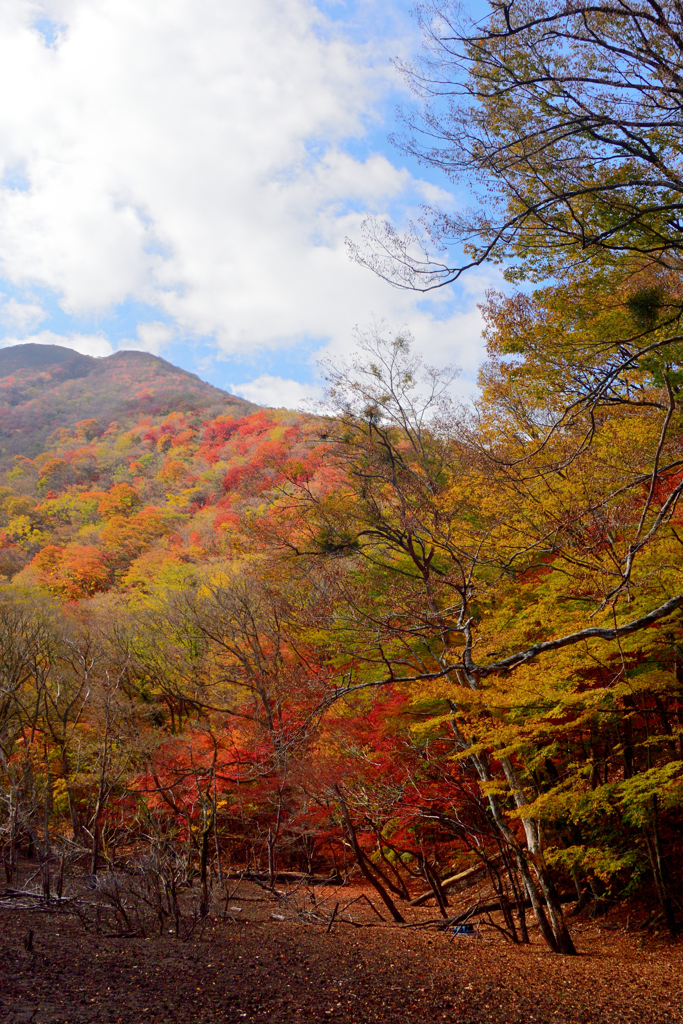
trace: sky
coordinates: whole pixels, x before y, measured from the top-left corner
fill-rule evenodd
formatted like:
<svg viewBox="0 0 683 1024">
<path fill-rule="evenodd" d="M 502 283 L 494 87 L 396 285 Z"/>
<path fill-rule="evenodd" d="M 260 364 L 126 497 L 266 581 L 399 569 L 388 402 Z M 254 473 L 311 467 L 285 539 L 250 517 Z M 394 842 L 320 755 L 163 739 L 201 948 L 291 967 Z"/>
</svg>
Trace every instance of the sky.
<svg viewBox="0 0 683 1024">
<path fill-rule="evenodd" d="M 404 157 L 387 139 L 397 126 L 396 107 L 410 98 L 391 61 L 417 52 L 421 40 L 407 0 L 5 0 L 0 6 L 0 334 L 0 346 L 30 341 L 65 345 L 98 357 L 130 347 L 149 351 L 261 405 L 294 407 L 320 394 L 320 358 L 342 359 L 354 350 L 354 330 L 379 321 L 392 333 L 408 328 L 429 365 L 458 364 L 462 393 L 472 392 L 483 350 L 478 302 L 494 279 L 489 272 L 472 272 L 460 284 L 425 295 L 397 290 L 350 260 L 344 239 L 360 240 L 362 220 L 368 215 L 387 217 L 400 227 L 419 216 L 422 203 L 453 209 L 467 199 L 445 179 Z"/>
</svg>

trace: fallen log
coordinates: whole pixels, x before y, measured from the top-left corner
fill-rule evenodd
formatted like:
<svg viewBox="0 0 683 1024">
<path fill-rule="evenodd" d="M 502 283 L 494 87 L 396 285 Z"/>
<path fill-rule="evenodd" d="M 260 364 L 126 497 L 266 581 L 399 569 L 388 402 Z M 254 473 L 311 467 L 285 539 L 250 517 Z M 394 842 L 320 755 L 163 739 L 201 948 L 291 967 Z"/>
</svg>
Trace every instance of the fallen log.
<svg viewBox="0 0 683 1024">
<path fill-rule="evenodd" d="M 313 875 L 302 872 L 282 870 L 273 872 L 272 876 L 268 871 L 232 871 L 228 873 L 228 877 L 247 881 L 270 882 L 271 879 L 278 882 L 305 883 L 311 885 L 339 885 L 344 883 L 345 879 L 338 875 Z"/>
<path fill-rule="evenodd" d="M 6 888 L 0 894 L 0 900 L 29 899 L 41 903 L 58 905 L 73 902 L 73 898 L 58 896 L 47 896 L 42 892 L 38 892 L 26 890 L 18 890 Z"/>
<path fill-rule="evenodd" d="M 475 903 L 459 914 L 444 921 L 439 921 L 439 919 L 435 919 L 435 923 L 446 929 L 468 921 L 471 917 L 476 917 L 482 914 L 502 910 L 500 900 L 496 900 L 486 903 Z M 560 896 L 560 903 L 569 903 L 576 902 L 576 894 Z M 532 905 L 529 899 L 523 899 L 523 905 L 525 909 L 531 909 Z M 510 907 L 514 910 L 518 904 L 510 902 Z M 540 902 L 545 906 L 546 900 L 541 897 Z"/>
<path fill-rule="evenodd" d="M 468 882 L 486 871 L 487 865 L 482 863 L 474 866 L 459 873 L 443 880 L 440 883 L 442 890 L 446 890 L 464 882 Z M 430 890 L 413 899 L 409 903 L 410 906 L 421 906 L 431 898 L 435 898 L 433 890 Z"/>
<path fill-rule="evenodd" d="M 450 928 L 468 921 L 470 918 L 478 916 L 482 914 L 500 910 L 501 905 L 499 900 L 481 904 L 475 904 L 456 916 L 442 922 L 444 928 Z M 529 901 L 524 901 L 525 908 L 531 906 Z"/>
</svg>

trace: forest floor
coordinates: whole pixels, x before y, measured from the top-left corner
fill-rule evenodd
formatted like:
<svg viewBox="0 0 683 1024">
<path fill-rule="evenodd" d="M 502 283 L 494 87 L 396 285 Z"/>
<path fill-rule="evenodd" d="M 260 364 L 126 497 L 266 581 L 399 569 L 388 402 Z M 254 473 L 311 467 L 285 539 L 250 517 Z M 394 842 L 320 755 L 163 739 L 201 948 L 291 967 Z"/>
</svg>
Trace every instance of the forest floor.
<svg viewBox="0 0 683 1024">
<path fill-rule="evenodd" d="M 363 897 L 329 928 L 301 912 L 302 901 L 267 902 L 258 888 L 242 882 L 223 920 L 218 912 L 183 942 L 171 934 L 119 938 L 85 929 L 77 916 L 18 909 L 0 900 L 0 1018 L 4 1024 L 204 1024 L 211 1022 L 342 1022 L 346 1024 L 423 1024 L 446 1021 L 461 1024 L 628 1024 L 683 1024 L 683 944 L 631 929 L 624 918 L 570 921 L 579 957 L 552 955 L 533 931 L 530 946 L 514 946 L 490 925 L 471 936 L 452 935 L 425 925 L 435 910 L 414 911 L 411 928 L 382 922 Z M 319 908 L 340 892 L 321 898 L 319 892 L 305 894 Z M 360 887 L 343 889 L 345 903 L 362 893 Z"/>
</svg>

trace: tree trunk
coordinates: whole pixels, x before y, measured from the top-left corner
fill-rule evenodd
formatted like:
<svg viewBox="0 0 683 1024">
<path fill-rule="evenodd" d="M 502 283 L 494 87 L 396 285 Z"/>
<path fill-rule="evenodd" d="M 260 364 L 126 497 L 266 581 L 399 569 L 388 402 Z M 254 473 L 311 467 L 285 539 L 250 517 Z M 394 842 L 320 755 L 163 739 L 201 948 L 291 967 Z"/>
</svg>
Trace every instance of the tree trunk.
<svg viewBox="0 0 683 1024">
<path fill-rule="evenodd" d="M 559 897 L 543 861 L 540 845 L 539 827 L 537 822 L 529 818 L 522 817 L 522 822 L 525 832 L 530 859 L 543 896 L 554 940 L 554 947 L 557 952 L 569 955 L 576 955 L 576 950 L 565 922 Z M 528 802 L 516 772 L 509 758 L 503 758 L 502 763 L 505 774 L 512 791 L 516 806 L 520 810 L 526 806 Z M 534 903 L 527 883 L 527 892 Z"/>
<path fill-rule="evenodd" d="M 524 853 L 505 819 L 495 794 L 489 792 L 487 797 L 494 820 L 507 845 L 514 851 L 521 877 L 542 935 L 549 947 L 555 952 L 575 955 L 576 951 L 563 919 L 561 908 L 558 901 L 559 921 L 557 913 L 549 907 L 549 922 L 537 889 L 527 864 Z M 472 754 L 471 759 L 482 781 L 490 782 L 490 771 L 481 756 Z M 503 761 L 504 768 L 517 802 L 523 794 L 511 764 L 508 772 Z M 535 829 L 535 823 L 529 819 L 522 819 L 528 844 L 538 844 L 538 839 Z M 534 871 L 542 887 L 543 895 L 547 899 L 545 888 L 552 894 L 550 886 L 543 887 L 539 874 L 547 876 L 539 857 L 539 863 L 533 860 Z M 528 851 L 534 856 L 531 847 Z"/>
<path fill-rule="evenodd" d="M 357 838 L 348 810 L 346 803 L 336 785 L 335 790 L 349 836 L 350 841 L 359 867 L 366 880 L 373 886 L 384 903 L 395 922 L 404 924 L 404 919 L 386 890 L 370 870 L 366 862 L 366 858 L 358 843 Z"/>
</svg>

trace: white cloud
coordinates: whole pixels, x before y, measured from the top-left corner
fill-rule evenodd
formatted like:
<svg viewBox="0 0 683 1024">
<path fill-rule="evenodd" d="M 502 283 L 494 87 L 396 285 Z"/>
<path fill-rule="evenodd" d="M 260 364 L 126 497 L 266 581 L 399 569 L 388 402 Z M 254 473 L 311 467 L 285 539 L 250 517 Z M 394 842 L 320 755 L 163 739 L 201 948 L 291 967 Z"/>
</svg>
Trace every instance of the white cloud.
<svg viewBox="0 0 683 1024">
<path fill-rule="evenodd" d="M 117 346 L 119 350 L 135 350 L 148 352 L 158 356 L 163 349 L 175 336 L 175 329 L 162 322 L 156 321 L 138 324 L 136 329 L 137 339 L 126 339 L 119 342 Z"/>
<path fill-rule="evenodd" d="M 295 380 L 264 374 L 250 382 L 242 384 L 233 384 L 228 387 L 231 392 L 257 404 L 273 408 L 297 409 L 307 402 L 321 399 L 323 392 L 320 386 L 301 384 Z"/>
<path fill-rule="evenodd" d="M 335 351 L 349 350 L 353 325 L 374 313 L 396 323 L 408 322 L 421 346 L 460 363 L 473 362 L 481 349 L 476 312 L 446 318 L 442 296 L 419 302 L 412 293 L 397 291 L 348 260 L 343 237 L 357 236 L 364 213 L 444 197 L 437 187 L 416 181 L 380 154 L 361 160 L 344 151 L 345 139 L 361 136 L 379 94 L 388 87 L 389 72 L 371 67 L 369 49 L 335 36 L 309 0 L 22 0 L 5 0 L 0 9 L 0 91 L 13 99 L 0 108 L 0 273 L 16 287 L 40 286 L 56 293 L 66 313 L 101 315 L 126 299 L 152 304 L 173 321 L 179 336 L 214 336 L 223 352 L 239 356 L 263 347 L 278 348 L 312 337 Z M 121 344 L 160 351 L 171 328 L 152 323 L 139 325 L 138 340 Z M 51 19 L 60 26 L 51 46 L 34 26 L 36 18 Z M 378 38 L 374 49 L 391 53 L 400 44 Z"/>
<path fill-rule="evenodd" d="M 47 313 L 39 304 L 30 302 L 19 302 L 15 298 L 11 298 L 0 307 L 0 321 L 10 328 L 15 328 L 22 332 L 33 330 L 47 317 Z"/>
<path fill-rule="evenodd" d="M 113 351 L 112 345 L 103 335 L 88 335 L 73 333 L 63 335 L 48 331 L 42 331 L 24 338 L 6 337 L 2 338 L 2 347 L 31 343 L 60 346 L 73 349 L 81 354 L 99 357 L 111 355 Z"/>
</svg>

